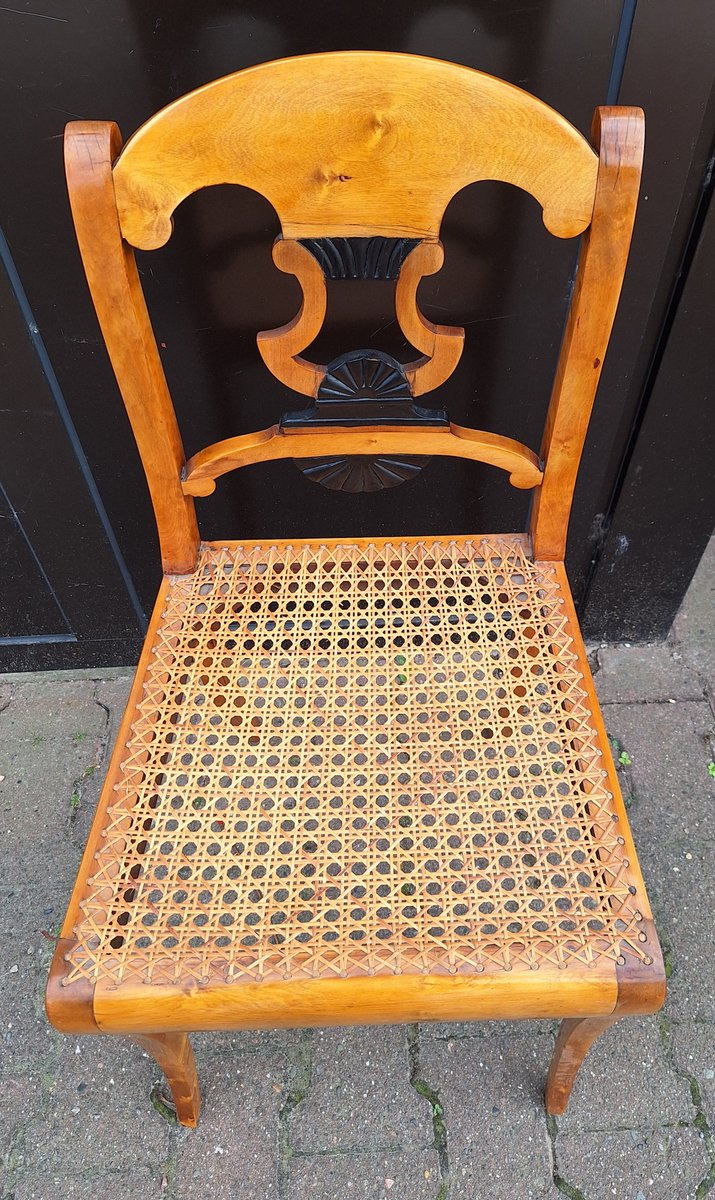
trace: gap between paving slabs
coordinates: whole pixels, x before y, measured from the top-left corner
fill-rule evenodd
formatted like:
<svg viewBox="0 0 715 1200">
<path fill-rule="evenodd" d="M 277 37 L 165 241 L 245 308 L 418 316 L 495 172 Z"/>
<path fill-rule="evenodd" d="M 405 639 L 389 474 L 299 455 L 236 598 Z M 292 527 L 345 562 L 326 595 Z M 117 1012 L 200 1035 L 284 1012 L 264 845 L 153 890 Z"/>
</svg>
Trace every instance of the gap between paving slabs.
<svg viewBox="0 0 715 1200">
<path fill-rule="evenodd" d="M 314 1083 L 314 1052 L 316 1031 L 305 1030 L 296 1044 L 287 1049 L 293 1068 L 293 1082 L 279 1113 L 278 1140 L 278 1186 L 280 1200 L 292 1200 L 291 1183 L 291 1166 L 296 1162 L 325 1156 L 351 1158 L 357 1163 L 363 1154 L 385 1155 L 388 1161 L 391 1154 L 411 1154 L 410 1150 L 397 1143 L 393 1146 L 368 1147 L 360 1146 L 307 1150 L 296 1150 L 291 1137 L 291 1118 L 307 1098 Z M 434 1150 L 437 1157 L 439 1176 L 433 1196 L 435 1200 L 449 1200 L 449 1171 L 446 1129 L 442 1107 L 437 1093 L 423 1076 L 419 1060 L 419 1031 L 416 1024 L 406 1028 L 407 1064 L 410 1086 L 429 1107 L 434 1140 L 427 1146 L 414 1147 L 413 1153 L 420 1154 L 427 1150 Z M 391 1180 L 386 1188 L 394 1186 Z"/>
<path fill-rule="evenodd" d="M 705 680 L 692 668 L 681 667 L 682 657 L 678 652 L 676 643 L 672 642 L 656 649 L 663 659 L 672 658 L 678 677 L 677 698 L 667 695 L 670 689 L 667 683 L 661 684 L 659 698 L 638 699 L 629 692 L 618 694 L 618 682 L 599 680 L 599 668 L 602 660 L 600 651 L 594 664 L 597 690 L 607 695 L 602 702 L 608 728 L 610 709 L 614 709 L 613 718 L 617 725 L 617 712 L 620 707 L 627 709 L 637 705 L 666 710 L 666 706 L 687 702 L 688 709 L 695 702 L 709 701 L 711 714 L 715 713 L 712 696 Z M 700 1085 L 694 1076 L 680 1067 L 674 1060 L 672 1043 L 673 1021 L 662 1012 L 654 1017 L 670 1071 L 687 1084 L 695 1114 L 693 1120 L 677 1122 L 681 1127 L 690 1128 L 698 1134 L 710 1166 L 697 1185 L 693 1194 L 696 1200 L 703 1200 L 715 1185 L 715 1141 L 707 1116 Z M 629 747 L 609 733 L 609 741 L 620 780 L 626 806 L 630 810 L 638 804 L 639 796 L 633 775 L 634 762 Z M 651 881 L 648 889 L 662 946 L 667 979 L 671 978 L 678 970 L 677 956 L 665 929 L 665 906 L 658 890 Z M 549 1115 L 547 1122 L 554 1163 L 554 1182 L 559 1192 L 573 1200 L 588 1200 L 583 1191 L 560 1174 L 558 1159 L 559 1122 Z M 619 653 L 627 665 L 626 648 L 603 648 L 612 654 Z M 713 738 L 704 737 L 704 746 L 713 750 Z M 646 1200 L 645 1193 L 638 1191 L 636 1200 Z M 709 776 L 714 775 L 707 764 Z M 643 648 L 634 647 L 636 653 Z M 703 776 L 703 787 L 707 786 Z"/>
</svg>

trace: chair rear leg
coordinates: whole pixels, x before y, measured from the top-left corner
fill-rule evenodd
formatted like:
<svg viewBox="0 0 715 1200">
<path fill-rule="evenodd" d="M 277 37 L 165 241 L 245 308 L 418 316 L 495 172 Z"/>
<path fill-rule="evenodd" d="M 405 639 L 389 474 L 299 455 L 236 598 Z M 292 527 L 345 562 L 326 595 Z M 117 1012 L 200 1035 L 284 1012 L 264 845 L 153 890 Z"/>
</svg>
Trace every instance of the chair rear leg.
<svg viewBox="0 0 715 1200">
<path fill-rule="evenodd" d="M 187 1035 L 179 1033 L 157 1033 L 142 1035 L 134 1035 L 134 1040 L 149 1054 L 153 1057 L 165 1074 L 177 1112 L 177 1117 L 181 1125 L 194 1128 L 197 1124 L 200 1110 L 200 1089 L 193 1052 Z"/>
<path fill-rule="evenodd" d="M 545 1097 L 547 1112 L 552 1115 L 561 1115 L 566 1111 L 571 1091 L 579 1069 L 589 1049 L 598 1036 L 611 1025 L 615 1023 L 616 1017 L 566 1019 L 562 1021 L 552 1057 L 547 1080 Z"/>
</svg>

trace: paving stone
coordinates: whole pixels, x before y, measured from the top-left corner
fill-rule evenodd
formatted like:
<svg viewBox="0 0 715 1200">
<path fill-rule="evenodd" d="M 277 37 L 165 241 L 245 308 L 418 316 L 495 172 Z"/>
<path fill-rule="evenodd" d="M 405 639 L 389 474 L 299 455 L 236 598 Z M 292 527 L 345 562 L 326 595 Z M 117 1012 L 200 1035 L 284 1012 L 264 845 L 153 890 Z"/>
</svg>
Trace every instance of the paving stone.
<svg viewBox="0 0 715 1200">
<path fill-rule="evenodd" d="M 41 1079 L 26 1075 L 18 1078 L 4 1077 L 0 1089 L 0 1160 L 4 1160 L 10 1149 L 17 1132 L 42 1106 Z"/>
<path fill-rule="evenodd" d="M 433 1141 L 430 1106 L 410 1085 L 406 1027 L 366 1027 L 357 1029 L 321 1029 L 315 1031 L 312 1041 L 312 1078 L 308 1094 L 290 1116 L 290 1142 L 293 1150 L 305 1152 L 355 1148 L 425 1147 Z"/>
<path fill-rule="evenodd" d="M 452 1200 L 471 1200 L 485 1195 L 491 1200 L 530 1200 L 537 1197 L 556 1197 L 552 1176 L 551 1155 L 543 1105 L 543 1090 L 554 1040 L 547 1034 L 529 1039 L 519 1038 L 467 1039 L 452 1042 L 421 1040 L 419 1058 L 420 1076 L 436 1091 L 446 1127 Z"/>
<path fill-rule="evenodd" d="M 161 1175 L 146 1169 L 76 1175 L 52 1172 L 21 1176 L 15 1185 L 9 1200 L 96 1200 L 100 1195 L 102 1200 L 130 1200 L 134 1197 L 160 1197 L 162 1193 Z"/>
<path fill-rule="evenodd" d="M 191 1034 L 191 1043 L 198 1063 L 207 1062 L 207 1072 L 212 1069 L 210 1064 L 214 1058 L 231 1057 L 238 1054 L 255 1053 L 286 1047 L 295 1046 L 303 1036 L 304 1031 L 300 1029 L 215 1031 Z"/>
<path fill-rule="evenodd" d="M 107 716 L 94 700 L 94 684 L 91 680 L 54 682 L 46 677 L 35 681 L 31 676 L 28 682 L 16 685 L 14 699 L 0 714 L 0 791 L 0 872 L 4 884 L 55 879 L 59 870 L 63 877 L 73 877 L 79 855 L 71 842 L 72 795 L 80 794 L 85 781 L 93 774 L 100 756 Z"/>
<path fill-rule="evenodd" d="M 577 1135 L 559 1136 L 556 1145 L 556 1161 L 559 1174 L 571 1187 L 575 1187 L 590 1200 L 683 1200 L 695 1197 L 697 1185 L 708 1175 L 709 1158 L 701 1137 L 693 1128 L 678 1129 L 660 1129 L 644 1133 L 632 1130 L 625 1130 Z"/>
<path fill-rule="evenodd" d="M 555 1033 L 558 1027 L 558 1021 L 551 1021 L 527 1019 L 519 1021 L 426 1022 L 420 1025 L 420 1037 L 428 1039 L 452 1040 L 464 1038 L 484 1039 L 493 1038 L 533 1038 L 544 1034 Z"/>
<path fill-rule="evenodd" d="M 58 1037 L 51 1028 L 44 1012 L 44 992 L 49 965 L 54 948 L 54 936 L 64 915 L 66 895 L 55 887 L 46 891 L 19 886 L 0 889 L 0 1078 L 38 1067 L 56 1047 Z"/>
<path fill-rule="evenodd" d="M 235 1200 L 239 1196 L 258 1200 L 278 1194 L 278 1119 L 290 1086 L 290 1070 L 285 1054 L 279 1053 L 238 1056 L 236 1060 L 214 1060 L 202 1077 L 203 1107 L 200 1124 L 195 1131 L 181 1131 L 176 1165 L 174 1194 L 177 1200 Z"/>
<path fill-rule="evenodd" d="M 618 645 L 599 647 L 597 654 L 598 670 L 594 677 L 599 703 L 632 703 L 642 701 L 703 700 L 703 686 L 694 669 L 685 662 L 679 649 L 668 643 L 660 643 L 655 645 Z"/>
<path fill-rule="evenodd" d="M 707 702 L 684 702 L 679 704 L 605 705 L 604 714 L 609 734 L 615 736 L 631 758 L 633 764 L 620 773 L 625 779 L 624 792 L 632 790 L 635 800 L 629 815 L 637 847 L 646 839 L 659 848 L 674 842 L 715 839 L 715 780 L 708 773 L 707 766 L 712 756 L 711 738 L 715 733 L 715 720 Z"/>
<path fill-rule="evenodd" d="M 433 1200 L 440 1188 L 440 1176 L 437 1156 L 434 1150 L 408 1154 L 403 1152 L 384 1153 L 374 1152 L 323 1154 L 316 1156 L 297 1156 L 291 1159 L 287 1200 L 342 1200 L 347 1197 L 359 1200 Z"/>
<path fill-rule="evenodd" d="M 27 1124 L 22 1167 L 36 1173 L 80 1173 L 90 1165 L 106 1171 L 126 1169 L 128 1157 L 135 1166 L 149 1166 L 165 1159 L 169 1148 L 170 1126 L 154 1109 L 149 1098 L 153 1082 L 161 1075 L 155 1064 L 128 1040 L 105 1036 L 74 1038 L 65 1036 L 60 1043 L 60 1050 L 49 1085 L 46 1116 L 39 1116 Z"/>
<path fill-rule="evenodd" d="M 671 1017 L 695 1020 L 715 1020 L 715 956 L 713 952 L 712 881 L 715 876 L 715 847 L 694 842 L 676 846 L 648 844 L 641 838 L 639 842 L 639 851 L 660 931 L 668 947 L 672 973 L 669 980 L 665 1011 Z"/>
<path fill-rule="evenodd" d="M 77 809 L 73 812 L 70 830 L 71 841 L 80 851 L 84 850 L 94 817 L 97 805 L 128 698 L 132 680 L 132 676 L 121 676 L 107 681 L 98 681 L 94 683 L 96 705 L 103 717 L 104 725 L 102 737 L 97 749 L 96 768 L 84 778 L 79 789 L 80 801 Z"/>
<path fill-rule="evenodd" d="M 558 1119 L 559 1130 L 566 1132 L 612 1129 L 619 1127 L 649 1129 L 679 1122 L 692 1122 L 696 1115 L 687 1082 L 673 1070 L 660 1037 L 657 1016 L 643 1018 L 627 1017 L 606 1031 L 593 1045 L 579 1071 L 566 1114 Z"/>
<path fill-rule="evenodd" d="M 708 684 L 712 693 L 715 689 L 715 637 L 713 629 L 713 615 L 715 611 L 715 535 L 710 541 L 673 625 L 673 633 L 684 661 L 698 672 Z"/>
<path fill-rule="evenodd" d="M 677 1070 L 695 1079 L 702 1100 L 704 1109 L 711 1131 L 715 1131 L 715 1025 L 711 1023 L 678 1022 L 673 1024 L 670 1030 L 673 1062 Z"/>
<path fill-rule="evenodd" d="M 10 1174 L 0 1190 L 6 1200 L 127 1200 L 131 1196 L 163 1196 L 162 1178 L 175 1145 L 177 1164 L 165 1190 L 175 1200 L 228 1200 L 277 1196 L 280 1182 L 285 1200 L 341 1197 L 434 1200 L 441 1184 L 430 1102 L 410 1085 L 410 1066 L 403 1029 L 256 1032 L 200 1035 L 194 1039 L 205 1102 L 200 1127 L 192 1132 L 171 1128 L 149 1103 L 150 1086 L 162 1076 L 153 1061 L 122 1039 L 66 1038 L 49 1030 L 41 1005 L 52 934 L 62 916 L 131 682 L 127 674 L 100 681 L 95 673 L 0 678 L 0 880 L 0 1131 L 4 1149 L 13 1144 Z M 637 797 L 630 813 L 640 856 L 675 963 L 668 998 L 670 1058 L 657 1039 L 658 1018 L 624 1020 L 597 1042 L 583 1067 L 567 1116 L 559 1120 L 555 1154 L 561 1176 L 590 1200 L 686 1200 L 707 1175 L 710 1164 L 694 1120 L 688 1077 L 696 1079 L 711 1128 L 715 1125 L 715 992 L 715 957 L 712 953 L 713 810 L 715 785 L 706 774 L 711 751 L 702 737 L 714 724 L 698 688 L 708 680 L 715 693 L 715 541 L 677 621 L 678 645 L 603 649 L 596 684 L 606 703 L 607 724 L 634 759 L 627 773 Z M 419 1031 L 419 1077 L 435 1094 L 442 1111 L 451 1176 L 451 1200 L 558 1198 L 541 1096 L 553 1043 L 550 1022 L 425 1024 Z M 314 1047 L 313 1079 L 302 1101 L 281 1117 L 288 1096 L 308 1083 L 303 1048 L 311 1039 Z M 81 803 L 71 821 L 70 796 L 80 779 Z"/>
</svg>

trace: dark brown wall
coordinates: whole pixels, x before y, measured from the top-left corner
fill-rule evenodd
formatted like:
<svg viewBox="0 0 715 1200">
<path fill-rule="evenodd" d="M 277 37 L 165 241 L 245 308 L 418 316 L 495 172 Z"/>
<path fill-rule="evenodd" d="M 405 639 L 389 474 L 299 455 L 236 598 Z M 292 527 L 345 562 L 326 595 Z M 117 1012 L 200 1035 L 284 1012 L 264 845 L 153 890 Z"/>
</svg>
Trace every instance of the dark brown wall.
<svg viewBox="0 0 715 1200">
<path fill-rule="evenodd" d="M 51 365 L 97 490 L 93 502 L 84 477 L 75 471 L 78 498 L 55 501 L 56 477 L 73 471 L 61 438 L 27 469 L 44 472 L 45 530 L 66 555 L 44 574 L 60 601 L 78 579 L 91 581 L 95 599 L 69 621 L 78 641 L 69 649 L 0 648 L 11 665 L 128 660 L 135 655 L 141 607 L 149 609 L 158 576 L 158 554 L 143 478 L 89 301 L 70 224 L 61 165 L 62 128 L 69 118 L 114 118 L 127 135 L 157 108 L 209 79 L 265 59 L 320 50 L 357 47 L 409 51 L 459 61 L 506 78 L 541 97 L 587 132 L 594 106 L 616 96 L 620 52 L 626 50 L 623 100 L 648 108 L 648 199 L 642 205 L 630 277 L 603 383 L 575 506 L 569 562 L 580 590 L 594 573 L 648 368 L 695 212 L 700 184 L 692 157 L 702 141 L 707 97 L 704 42 L 682 17 L 689 7 L 711 20 L 694 0 L 679 6 L 678 26 L 661 0 L 638 4 L 630 45 L 627 38 L 635 5 L 613 0 L 472 1 L 456 5 L 430 0 L 364 1 L 358 5 L 273 3 L 96 3 L 54 0 L 37 16 L 0 12 L 6 62 L 0 149 L 11 168 L 0 185 L 0 218 L 37 327 Z M 278 225 L 268 203 L 240 189 L 218 188 L 195 195 L 177 213 L 175 236 L 164 250 L 140 257 L 143 279 L 189 453 L 211 440 L 268 424 L 296 400 L 261 367 L 254 333 L 290 318 L 298 305 L 297 285 L 272 267 L 269 250 Z M 468 338 L 462 365 L 439 395 L 453 419 L 514 436 L 538 446 L 578 246 L 549 237 L 532 198 L 501 185 L 479 184 L 456 196 L 445 218 L 446 264 L 441 274 L 423 284 L 424 307 L 437 321 L 465 324 Z M 522 527 L 528 501 L 493 470 L 454 460 L 435 460 L 418 479 L 392 492 L 354 498 L 327 493 L 306 481 L 289 462 L 247 469 L 222 481 L 214 497 L 198 503 L 206 536 L 271 536 L 451 532 Z M 330 295 L 330 328 L 321 340 L 327 355 L 366 345 L 400 354 L 389 285 L 338 285 Z M 29 453 L 31 423 L 10 430 L 15 461 Z M 17 583 L 25 604 L 43 588 L 26 570 Z M 57 405 L 44 377 L 29 408 Z M 663 94 L 663 61 L 667 56 L 678 105 Z M 56 629 L 38 603 L 33 629 Z"/>
</svg>

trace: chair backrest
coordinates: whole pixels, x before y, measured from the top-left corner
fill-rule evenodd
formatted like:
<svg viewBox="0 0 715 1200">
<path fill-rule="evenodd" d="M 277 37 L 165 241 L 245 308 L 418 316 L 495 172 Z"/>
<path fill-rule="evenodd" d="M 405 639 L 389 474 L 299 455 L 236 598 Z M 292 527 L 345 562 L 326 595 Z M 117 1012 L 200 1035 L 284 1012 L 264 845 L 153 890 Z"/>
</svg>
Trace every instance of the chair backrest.
<svg viewBox="0 0 715 1200">
<path fill-rule="evenodd" d="M 592 133 L 596 151 L 564 118 L 534 97 L 501 80 L 455 64 L 388 52 L 339 52 L 269 62 L 231 75 L 184 96 L 151 118 L 123 147 L 117 126 L 108 122 L 73 122 L 66 127 L 66 168 L 74 221 L 93 300 L 147 475 L 158 526 L 165 573 L 192 571 L 199 541 L 193 498 L 211 493 L 220 474 L 248 463 L 291 457 L 324 486 L 361 490 L 396 484 L 419 470 L 425 455 L 444 454 L 488 462 L 508 471 L 514 486 L 535 489 L 529 528 L 535 558 L 562 560 L 577 469 L 625 270 L 638 193 L 643 147 L 643 114 L 638 108 L 597 108 Z M 278 269 L 296 275 L 303 290 L 303 308 L 290 324 L 257 335 L 260 354 L 275 377 L 314 401 L 271 428 L 210 445 L 187 461 L 138 277 L 132 247 L 151 251 L 170 239 L 174 209 L 201 187 L 226 183 L 248 185 L 273 204 L 282 228 L 272 253 Z M 442 411 L 414 404 L 453 373 L 462 351 L 464 330 L 431 324 L 418 309 L 418 282 L 441 267 L 440 222 L 452 195 L 477 180 L 502 180 L 530 192 L 542 207 L 545 226 L 562 239 L 585 233 L 540 452 L 497 434 L 455 426 Z M 420 356 L 406 365 L 370 349 L 353 351 L 325 365 L 301 357 L 322 326 L 326 309 L 326 278 L 396 279 L 397 321 Z"/>
</svg>

